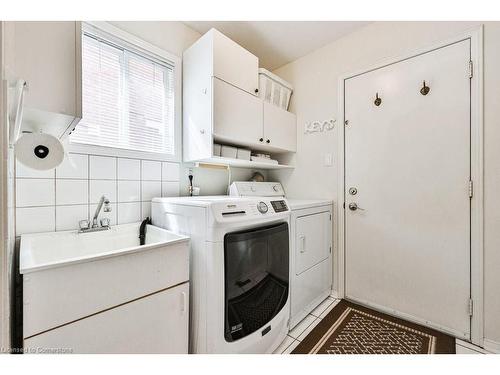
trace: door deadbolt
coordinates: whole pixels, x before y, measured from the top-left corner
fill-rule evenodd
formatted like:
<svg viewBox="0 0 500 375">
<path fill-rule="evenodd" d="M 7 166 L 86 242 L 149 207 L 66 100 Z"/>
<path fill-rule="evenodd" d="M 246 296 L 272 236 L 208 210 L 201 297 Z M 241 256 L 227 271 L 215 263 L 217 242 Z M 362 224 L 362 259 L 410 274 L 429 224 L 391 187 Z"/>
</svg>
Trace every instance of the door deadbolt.
<svg viewBox="0 0 500 375">
<path fill-rule="evenodd" d="M 349 187 L 349 194 L 352 195 L 356 195 L 357 193 L 357 189 L 355 187 L 351 187 L 350 189 Z"/>
</svg>

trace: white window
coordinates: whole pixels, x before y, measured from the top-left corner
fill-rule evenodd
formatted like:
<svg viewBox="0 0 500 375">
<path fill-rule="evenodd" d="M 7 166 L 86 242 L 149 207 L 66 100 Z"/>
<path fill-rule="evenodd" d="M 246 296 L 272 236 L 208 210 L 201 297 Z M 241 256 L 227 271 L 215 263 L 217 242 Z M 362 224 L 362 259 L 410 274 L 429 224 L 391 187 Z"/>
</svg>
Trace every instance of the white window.
<svg viewBox="0 0 500 375">
<path fill-rule="evenodd" d="M 115 149 L 115 154 L 121 155 L 119 149 L 157 155 L 161 158 L 173 158 L 178 154 L 178 150 L 175 103 L 175 62 L 171 62 L 117 37 L 89 27 L 83 29 L 82 42 L 82 119 L 70 137 L 71 144 L 82 144 L 96 146 L 100 148 Z"/>
</svg>

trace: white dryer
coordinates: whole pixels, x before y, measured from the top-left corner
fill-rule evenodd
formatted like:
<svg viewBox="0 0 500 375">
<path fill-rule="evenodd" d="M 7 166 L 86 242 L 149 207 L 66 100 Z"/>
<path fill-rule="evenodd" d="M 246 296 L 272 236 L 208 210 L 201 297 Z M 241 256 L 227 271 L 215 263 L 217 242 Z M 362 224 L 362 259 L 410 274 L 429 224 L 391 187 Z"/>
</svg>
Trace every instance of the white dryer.
<svg viewBox="0 0 500 375">
<path fill-rule="evenodd" d="M 153 198 L 152 203 L 152 224 L 191 237 L 190 265 L 190 353 L 270 353 L 281 343 L 287 334 L 290 311 L 290 277 L 289 222 L 290 212 L 287 201 L 282 197 L 272 198 L 243 198 L 223 196 L 209 197 Z"/>
<path fill-rule="evenodd" d="M 290 276 L 291 299 L 290 303 L 291 313 L 289 326 L 290 330 L 310 313 L 325 299 L 332 293 L 333 258 L 332 225 L 333 202 L 329 200 L 300 200 L 287 198 L 288 205 L 291 211 L 290 226 L 290 264 L 291 268 Z M 245 197 L 263 196 L 277 198 L 286 196 L 281 184 L 277 182 L 244 182 L 234 182 L 230 188 L 230 194 L 234 196 Z"/>
</svg>

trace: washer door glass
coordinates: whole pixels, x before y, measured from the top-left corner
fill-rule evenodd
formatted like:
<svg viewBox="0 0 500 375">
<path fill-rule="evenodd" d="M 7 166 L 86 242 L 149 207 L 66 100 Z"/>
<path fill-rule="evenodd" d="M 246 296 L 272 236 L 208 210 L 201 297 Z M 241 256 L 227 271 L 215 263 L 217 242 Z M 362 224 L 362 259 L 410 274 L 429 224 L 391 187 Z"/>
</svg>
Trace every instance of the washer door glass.
<svg viewBox="0 0 500 375">
<path fill-rule="evenodd" d="M 281 223 L 276 225 L 225 234 L 224 240 L 225 278 L 225 340 L 230 342 L 240 339 L 262 328 L 262 335 L 267 334 L 272 328 L 264 326 L 277 315 L 286 303 L 288 297 L 289 283 L 289 232 L 287 223 Z"/>
</svg>

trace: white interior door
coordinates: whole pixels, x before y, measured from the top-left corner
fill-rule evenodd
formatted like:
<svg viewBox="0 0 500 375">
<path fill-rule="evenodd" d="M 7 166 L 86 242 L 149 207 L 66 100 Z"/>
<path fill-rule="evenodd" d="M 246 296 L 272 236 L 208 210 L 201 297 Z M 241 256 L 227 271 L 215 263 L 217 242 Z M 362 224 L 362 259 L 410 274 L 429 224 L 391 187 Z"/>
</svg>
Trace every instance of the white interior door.
<svg viewBox="0 0 500 375">
<path fill-rule="evenodd" d="M 349 121 L 345 131 L 345 266 L 346 297 L 421 323 L 426 324 L 464 338 L 470 338 L 469 298 L 470 294 L 470 204 L 469 191 L 470 169 L 470 83 L 468 69 L 470 57 L 470 40 L 466 40 L 345 80 L 345 119 Z M 430 90 L 426 96 L 420 92 L 424 79 Z M 378 107 L 373 103 L 377 93 L 382 101 Z M 353 202 L 359 207 L 356 211 L 348 208 Z"/>
</svg>

